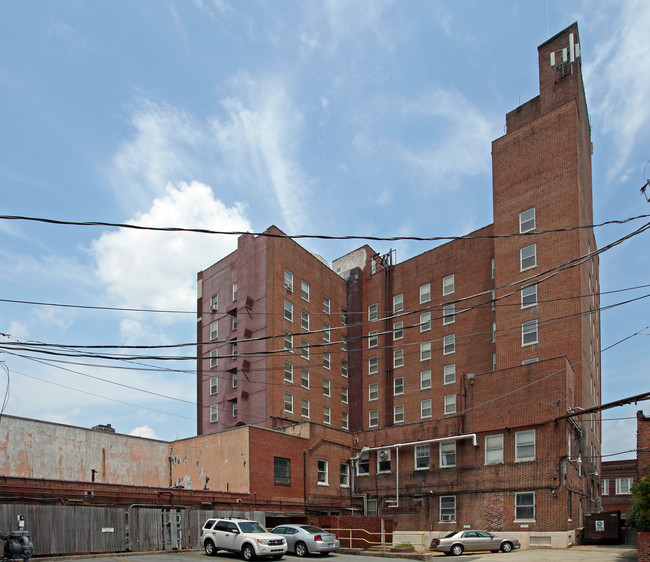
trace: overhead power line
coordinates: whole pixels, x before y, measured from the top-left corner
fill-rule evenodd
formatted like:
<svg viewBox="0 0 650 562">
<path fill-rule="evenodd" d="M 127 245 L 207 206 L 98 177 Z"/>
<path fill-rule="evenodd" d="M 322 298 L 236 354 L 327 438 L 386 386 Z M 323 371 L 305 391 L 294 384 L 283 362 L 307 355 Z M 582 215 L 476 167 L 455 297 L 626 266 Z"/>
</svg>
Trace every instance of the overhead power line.
<svg viewBox="0 0 650 562">
<path fill-rule="evenodd" d="M 238 231 L 221 231 L 199 228 L 171 227 L 160 227 L 121 223 L 115 223 L 100 221 L 68 221 L 48 218 L 7 215 L 0 215 L 0 220 L 11 220 L 37 222 L 57 225 L 76 226 L 96 226 L 140 230 L 164 232 L 180 232 L 219 235 L 239 236 L 244 235 L 260 236 L 276 238 L 307 239 L 340 240 L 404 241 L 447 241 L 463 239 L 493 239 L 513 237 L 527 237 L 550 233 L 571 231 L 575 230 L 595 228 L 615 224 L 625 224 L 632 221 L 644 218 L 650 218 L 650 213 L 624 219 L 605 221 L 601 223 L 553 229 L 524 233 L 481 235 L 443 236 L 422 237 L 418 236 L 391 236 L 387 237 L 366 235 L 334 235 L 312 234 L 296 234 L 292 235 L 272 233 L 266 231 L 262 232 Z"/>
</svg>

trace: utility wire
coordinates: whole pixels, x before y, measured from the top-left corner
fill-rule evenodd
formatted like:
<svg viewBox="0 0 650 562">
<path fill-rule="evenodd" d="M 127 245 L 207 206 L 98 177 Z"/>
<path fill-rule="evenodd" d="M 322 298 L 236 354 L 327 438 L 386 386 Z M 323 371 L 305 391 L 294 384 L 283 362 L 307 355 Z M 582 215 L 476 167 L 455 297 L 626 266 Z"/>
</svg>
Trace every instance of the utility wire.
<svg viewBox="0 0 650 562">
<path fill-rule="evenodd" d="M 408 236 L 395 236 L 385 237 L 365 235 L 344 235 L 298 234 L 292 235 L 272 233 L 267 231 L 261 232 L 239 231 L 220 231 L 207 229 L 176 227 L 159 227 L 120 223 L 115 223 L 99 221 L 67 221 L 47 218 L 7 215 L 0 215 L 0 220 L 9 220 L 39 222 L 49 224 L 73 226 L 100 226 L 150 231 L 169 232 L 181 232 L 218 235 L 229 235 L 239 236 L 243 235 L 260 236 L 276 238 L 339 240 L 407 241 L 447 241 L 465 239 L 491 239 L 506 238 L 516 236 L 535 236 L 543 234 L 595 228 L 607 225 L 618 224 L 624 224 L 636 220 L 650 217 L 650 213 L 624 219 L 606 221 L 602 223 L 537 231 L 533 232 L 496 235 L 436 236 L 430 237 Z"/>
</svg>

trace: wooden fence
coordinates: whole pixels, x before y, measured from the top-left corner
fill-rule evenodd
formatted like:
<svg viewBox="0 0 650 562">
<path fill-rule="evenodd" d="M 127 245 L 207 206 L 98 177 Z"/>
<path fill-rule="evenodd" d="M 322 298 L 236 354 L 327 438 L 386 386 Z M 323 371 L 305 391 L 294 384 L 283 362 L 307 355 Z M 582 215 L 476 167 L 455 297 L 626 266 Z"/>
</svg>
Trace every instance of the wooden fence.
<svg viewBox="0 0 650 562">
<path fill-rule="evenodd" d="M 25 519 L 25 529 L 30 532 L 36 556 L 73 554 L 176 550 L 200 547 L 200 531 L 207 518 L 214 517 L 243 517 L 253 519 L 264 524 L 262 513 L 203 510 L 188 510 L 181 506 L 170 507 L 134 505 L 127 508 L 117 507 L 91 507 L 85 506 L 0 504 L 0 532 L 8 532 L 17 529 L 17 515 L 23 515 Z"/>
</svg>

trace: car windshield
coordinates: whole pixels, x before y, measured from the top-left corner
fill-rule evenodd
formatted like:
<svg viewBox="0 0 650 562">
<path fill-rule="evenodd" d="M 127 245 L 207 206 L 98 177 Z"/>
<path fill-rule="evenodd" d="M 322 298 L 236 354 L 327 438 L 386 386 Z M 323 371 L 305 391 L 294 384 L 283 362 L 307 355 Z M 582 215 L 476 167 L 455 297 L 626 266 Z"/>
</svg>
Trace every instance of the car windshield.
<svg viewBox="0 0 650 562">
<path fill-rule="evenodd" d="M 311 534 L 326 533 L 323 529 L 313 526 L 308 525 L 304 525 L 300 527 Z"/>
<path fill-rule="evenodd" d="M 267 533 L 267 530 L 262 527 L 259 523 L 251 521 L 246 522 L 240 522 L 239 525 L 240 528 L 243 533 Z"/>
</svg>

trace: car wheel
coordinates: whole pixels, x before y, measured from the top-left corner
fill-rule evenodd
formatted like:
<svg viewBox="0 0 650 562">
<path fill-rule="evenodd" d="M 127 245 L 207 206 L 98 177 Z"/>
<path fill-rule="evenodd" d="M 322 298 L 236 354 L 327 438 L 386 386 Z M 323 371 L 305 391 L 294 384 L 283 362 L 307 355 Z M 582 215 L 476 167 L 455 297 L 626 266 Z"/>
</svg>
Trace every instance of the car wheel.
<svg viewBox="0 0 650 562">
<path fill-rule="evenodd" d="M 505 553 L 511 552 L 513 549 L 513 545 L 509 542 L 504 542 L 501 547 L 501 550 Z"/>
<path fill-rule="evenodd" d="M 294 548 L 295 554 L 300 557 L 304 557 L 308 555 L 308 550 L 306 544 L 303 542 L 297 542 Z"/>
<path fill-rule="evenodd" d="M 249 544 L 245 544 L 242 548 L 242 552 L 243 558 L 247 561 L 253 560 L 255 557 L 255 553 L 253 547 Z"/>
<path fill-rule="evenodd" d="M 212 540 L 208 539 L 209 540 L 206 540 L 204 544 L 204 548 L 206 555 L 211 556 L 212 556 L 216 555 L 217 551 L 217 550 Z"/>
<path fill-rule="evenodd" d="M 460 544 L 455 544 L 450 548 L 450 553 L 455 556 L 460 556 L 463 552 L 463 546 Z"/>
</svg>

